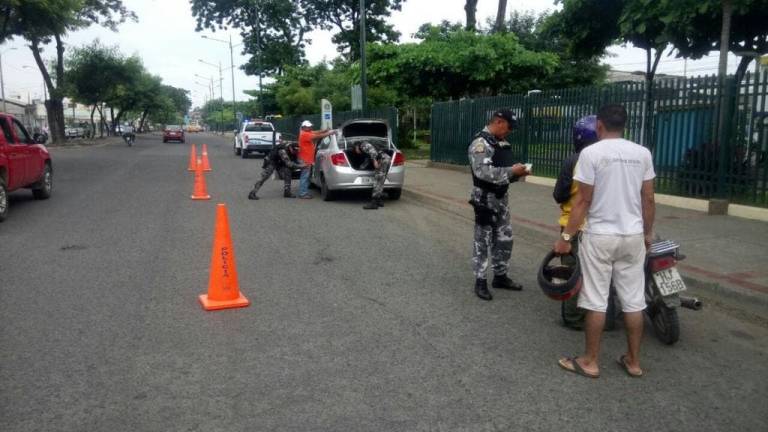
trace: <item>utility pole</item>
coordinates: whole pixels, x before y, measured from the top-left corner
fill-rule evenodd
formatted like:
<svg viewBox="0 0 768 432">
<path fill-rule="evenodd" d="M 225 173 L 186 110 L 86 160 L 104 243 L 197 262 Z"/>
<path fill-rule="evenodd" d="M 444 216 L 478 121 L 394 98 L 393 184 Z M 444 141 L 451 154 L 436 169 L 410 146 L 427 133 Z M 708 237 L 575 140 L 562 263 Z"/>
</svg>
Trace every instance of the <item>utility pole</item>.
<svg viewBox="0 0 768 432">
<path fill-rule="evenodd" d="M 262 68 L 262 53 L 260 33 L 261 33 L 260 24 L 260 10 L 257 10 L 256 17 L 256 35 L 257 57 L 258 78 L 259 84 L 259 114 L 262 119 L 265 116 L 264 111 L 263 99 L 262 82 L 262 77 L 263 73 Z"/>
<path fill-rule="evenodd" d="M 220 91 L 221 111 L 220 112 L 221 134 L 224 135 L 224 130 L 223 126 L 224 120 L 224 112 L 223 85 L 223 76 L 221 64 L 220 60 L 218 65 L 220 78 L 220 83 L 219 87 Z"/>
<path fill-rule="evenodd" d="M 232 92 L 233 112 L 233 128 L 236 129 L 238 128 L 237 119 L 237 115 L 235 95 L 234 67 L 233 54 L 233 48 L 231 34 L 229 36 L 230 62 L 231 64 L 230 71 L 231 69 Z"/>
<path fill-rule="evenodd" d="M 360 52 L 361 74 L 361 86 L 362 106 L 363 116 L 365 116 L 367 112 L 367 87 L 365 46 L 366 44 L 366 30 L 365 7 L 365 0 L 360 0 L 359 4 L 360 24 Z"/>
<path fill-rule="evenodd" d="M 727 145 L 729 141 L 729 132 L 728 123 L 730 114 L 730 83 L 727 77 L 727 59 L 729 48 L 730 39 L 731 21 L 734 7 L 733 0 L 722 0 L 722 17 L 720 51 L 718 78 L 719 80 L 719 98 L 720 102 L 719 107 L 718 135 L 719 153 L 717 196 L 723 199 L 726 195 L 726 179 L 728 163 L 727 162 L 729 149 Z"/>
</svg>

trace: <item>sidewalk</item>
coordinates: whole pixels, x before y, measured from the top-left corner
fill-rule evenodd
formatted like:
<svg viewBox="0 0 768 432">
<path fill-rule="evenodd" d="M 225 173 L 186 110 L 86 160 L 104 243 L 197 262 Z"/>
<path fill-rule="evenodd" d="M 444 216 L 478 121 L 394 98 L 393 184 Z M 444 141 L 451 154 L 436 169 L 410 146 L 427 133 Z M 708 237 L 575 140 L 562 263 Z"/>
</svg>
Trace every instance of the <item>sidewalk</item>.
<svg viewBox="0 0 768 432">
<path fill-rule="evenodd" d="M 703 289 L 728 299 L 732 298 L 764 308 L 768 306 L 768 223 L 729 216 L 709 216 L 703 212 L 682 209 L 657 204 L 655 231 L 662 238 L 674 240 L 681 244 L 681 252 L 688 257 L 678 265 L 678 269 L 694 289 Z M 404 196 L 473 221 L 472 209 L 467 202 L 471 186 L 471 179 L 468 171 L 427 167 L 426 161 L 409 161 L 407 166 Z M 512 185 L 509 192 L 511 220 L 516 234 L 538 241 L 554 243 L 559 232 L 557 221 L 560 209 L 553 200 L 551 187 L 519 182 Z"/>
</svg>

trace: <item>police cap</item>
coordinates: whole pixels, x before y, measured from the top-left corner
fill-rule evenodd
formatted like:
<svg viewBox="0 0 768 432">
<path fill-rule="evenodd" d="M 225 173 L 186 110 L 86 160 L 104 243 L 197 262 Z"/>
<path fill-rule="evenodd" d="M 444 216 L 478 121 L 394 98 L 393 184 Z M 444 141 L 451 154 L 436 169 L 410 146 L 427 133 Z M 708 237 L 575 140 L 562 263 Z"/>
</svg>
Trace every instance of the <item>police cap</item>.
<svg viewBox="0 0 768 432">
<path fill-rule="evenodd" d="M 516 114 L 512 111 L 508 109 L 499 109 L 493 113 L 493 118 L 499 118 L 505 120 L 509 125 L 510 129 L 513 129 L 517 127 L 517 119 Z"/>
</svg>

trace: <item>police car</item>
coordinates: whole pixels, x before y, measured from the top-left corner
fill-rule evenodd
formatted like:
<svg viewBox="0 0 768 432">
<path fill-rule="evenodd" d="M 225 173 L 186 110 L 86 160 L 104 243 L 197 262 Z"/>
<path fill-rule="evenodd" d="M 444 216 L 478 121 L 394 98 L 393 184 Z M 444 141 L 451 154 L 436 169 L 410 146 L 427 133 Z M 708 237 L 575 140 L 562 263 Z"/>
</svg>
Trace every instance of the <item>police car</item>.
<svg viewBox="0 0 768 432">
<path fill-rule="evenodd" d="M 276 144 L 281 143 L 281 137 L 280 133 L 276 131 L 272 123 L 264 121 L 246 121 L 241 125 L 240 129 L 236 132 L 234 140 L 234 154 L 247 158 L 250 153 L 260 153 L 264 155 L 268 154 Z"/>
</svg>

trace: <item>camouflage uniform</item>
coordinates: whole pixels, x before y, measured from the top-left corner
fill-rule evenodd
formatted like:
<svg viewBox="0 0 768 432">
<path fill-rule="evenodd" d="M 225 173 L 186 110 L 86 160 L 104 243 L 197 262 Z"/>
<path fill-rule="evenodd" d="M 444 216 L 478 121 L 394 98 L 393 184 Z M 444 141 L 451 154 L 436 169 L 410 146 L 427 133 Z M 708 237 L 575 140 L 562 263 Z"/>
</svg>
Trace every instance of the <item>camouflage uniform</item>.
<svg viewBox="0 0 768 432">
<path fill-rule="evenodd" d="M 513 233 L 509 218 L 508 199 L 506 188 L 510 183 L 517 181 L 519 177 L 512 175 L 510 166 L 494 166 L 493 160 L 496 150 L 492 144 L 497 144 L 502 149 L 508 149 L 510 144 L 504 141 L 499 142 L 489 134 L 487 128 L 478 136 L 470 144 L 468 154 L 474 182 L 469 202 L 475 209 L 474 245 L 472 262 L 473 270 L 476 279 L 487 279 L 489 255 L 491 249 L 491 261 L 494 275 L 500 276 L 507 273 L 513 245 Z M 496 186 L 498 193 L 492 192 L 478 186 L 479 181 Z"/>
<path fill-rule="evenodd" d="M 292 169 L 302 166 L 297 161 L 296 154 L 291 154 L 288 149 L 288 146 L 282 146 L 272 150 L 264 159 L 264 163 L 262 168 L 261 177 L 254 185 L 253 189 L 249 194 L 249 198 L 253 199 L 257 192 L 275 171 L 279 170 L 284 182 L 284 194 L 290 194 L 291 189 Z"/>
<path fill-rule="evenodd" d="M 372 160 L 378 160 L 379 164 L 379 167 L 374 169 L 374 182 L 372 192 L 372 199 L 377 200 L 381 199 L 383 192 L 385 182 L 391 161 L 391 157 L 383 151 L 380 151 L 373 145 L 367 141 L 360 144 L 360 150 Z"/>
</svg>

